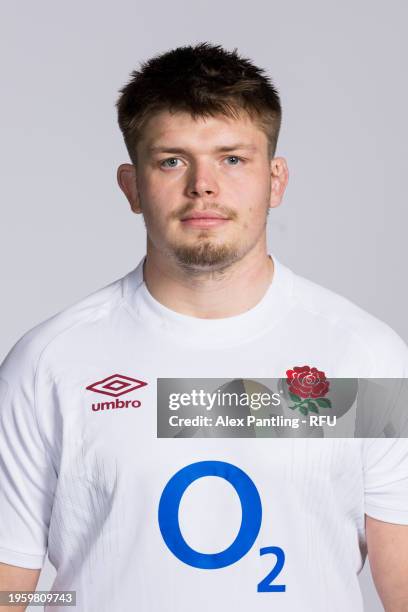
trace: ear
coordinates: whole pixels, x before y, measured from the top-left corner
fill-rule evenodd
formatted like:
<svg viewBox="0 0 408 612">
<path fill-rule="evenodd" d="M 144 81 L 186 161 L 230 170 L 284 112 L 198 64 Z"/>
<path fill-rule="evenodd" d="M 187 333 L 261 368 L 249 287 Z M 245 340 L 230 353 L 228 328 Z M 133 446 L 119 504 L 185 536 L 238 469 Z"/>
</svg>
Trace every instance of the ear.
<svg viewBox="0 0 408 612">
<path fill-rule="evenodd" d="M 286 161 L 283 157 L 276 157 L 271 160 L 271 184 L 270 209 L 279 206 L 283 197 L 289 178 L 289 173 Z"/>
<path fill-rule="evenodd" d="M 117 172 L 117 180 L 121 189 L 124 193 L 130 204 L 132 211 L 137 214 L 142 212 L 140 205 L 140 202 L 136 179 L 136 167 L 128 163 L 119 165 Z"/>
</svg>

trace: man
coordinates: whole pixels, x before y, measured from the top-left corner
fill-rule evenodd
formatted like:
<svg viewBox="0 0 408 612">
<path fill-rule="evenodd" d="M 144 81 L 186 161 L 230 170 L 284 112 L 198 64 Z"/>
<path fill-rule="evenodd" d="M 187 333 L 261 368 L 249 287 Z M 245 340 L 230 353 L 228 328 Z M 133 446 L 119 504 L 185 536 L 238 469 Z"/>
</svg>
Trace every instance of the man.
<svg viewBox="0 0 408 612">
<path fill-rule="evenodd" d="M 260 385 L 259 380 L 278 379 L 323 388 L 329 378 L 406 378 L 408 371 L 408 347 L 388 326 L 345 299 L 292 272 L 265 246 L 268 210 L 280 204 L 289 178 L 286 160 L 274 156 L 282 117 L 278 93 L 264 72 L 234 52 L 206 43 L 178 48 L 153 58 L 134 73 L 118 99 L 119 122 L 132 163 L 119 166 L 117 179 L 134 212 L 142 215 L 147 231 L 147 254 L 130 273 L 34 328 L 19 340 L 1 366 L 0 511 L 0 589 L 34 589 L 46 554 L 58 572 L 52 590 L 76 590 L 76 609 L 86 612 L 136 609 L 141 612 L 226 611 L 262 610 L 330 612 L 363 611 L 358 577 L 368 553 L 376 585 L 387 612 L 408 610 L 408 450 L 405 438 L 369 438 L 263 437 L 235 434 L 206 435 L 204 420 L 187 435 L 197 409 L 186 401 L 205 380 L 221 379 L 217 393 L 228 384 Z M 167 434 L 160 427 L 170 408 L 176 432 Z M 190 393 L 168 393 L 177 404 L 162 403 L 164 391 L 184 388 Z M 187 418 L 181 423 L 179 407 Z"/>
</svg>

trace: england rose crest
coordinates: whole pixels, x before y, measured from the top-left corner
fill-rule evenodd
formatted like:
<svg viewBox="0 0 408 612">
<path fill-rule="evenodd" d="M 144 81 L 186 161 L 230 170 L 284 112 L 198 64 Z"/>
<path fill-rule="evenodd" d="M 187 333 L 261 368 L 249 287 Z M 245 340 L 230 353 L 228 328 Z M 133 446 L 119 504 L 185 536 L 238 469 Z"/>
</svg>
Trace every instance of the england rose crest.
<svg viewBox="0 0 408 612">
<path fill-rule="evenodd" d="M 288 408 L 299 410 L 305 417 L 310 412 L 319 414 L 319 407 L 324 408 L 332 408 L 330 398 L 325 397 L 329 390 L 330 384 L 324 372 L 318 370 L 317 368 L 305 365 L 303 366 L 296 366 L 286 371 L 287 378 L 286 380 L 290 397 L 295 404 Z"/>
</svg>

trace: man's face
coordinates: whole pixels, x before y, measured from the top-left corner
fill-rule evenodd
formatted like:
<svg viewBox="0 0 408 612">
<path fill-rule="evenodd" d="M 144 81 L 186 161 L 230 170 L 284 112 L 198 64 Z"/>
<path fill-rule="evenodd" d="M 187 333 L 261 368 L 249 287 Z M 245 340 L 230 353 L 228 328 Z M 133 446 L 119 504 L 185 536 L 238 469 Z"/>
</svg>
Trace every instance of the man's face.
<svg viewBox="0 0 408 612">
<path fill-rule="evenodd" d="M 271 201 L 271 161 L 268 155 L 268 143 L 265 133 L 244 113 L 238 120 L 222 116 L 193 119 L 189 113 L 162 111 L 150 119 L 145 126 L 137 151 L 136 181 L 138 200 L 133 209 L 143 213 L 150 247 L 175 260 L 192 271 L 218 270 L 242 258 L 265 234 L 267 215 Z M 199 215 L 207 217 L 191 219 L 189 215 Z M 209 218 L 220 214 L 222 218 Z"/>
</svg>

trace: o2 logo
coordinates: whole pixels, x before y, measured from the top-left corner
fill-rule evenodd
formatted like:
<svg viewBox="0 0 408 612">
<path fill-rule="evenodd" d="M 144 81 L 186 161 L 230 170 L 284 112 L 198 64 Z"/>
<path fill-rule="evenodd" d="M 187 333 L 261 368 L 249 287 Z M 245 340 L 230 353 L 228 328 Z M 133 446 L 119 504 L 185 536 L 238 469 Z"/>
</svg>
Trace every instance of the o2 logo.
<svg viewBox="0 0 408 612">
<path fill-rule="evenodd" d="M 204 569 L 218 569 L 234 564 L 247 554 L 253 545 L 258 535 L 262 520 L 262 506 L 260 496 L 254 483 L 244 471 L 232 464 L 220 461 L 202 461 L 188 465 L 177 472 L 165 486 L 160 499 L 158 513 L 158 518 L 161 534 L 168 548 L 179 560 L 193 567 Z M 201 553 L 190 547 L 184 539 L 181 532 L 178 518 L 180 502 L 184 493 L 191 483 L 198 479 L 207 476 L 216 476 L 227 480 L 234 488 L 239 497 L 242 510 L 242 519 L 239 531 L 235 539 L 229 547 L 220 552 L 212 554 Z M 285 559 L 284 551 L 279 547 L 272 546 L 259 549 L 260 555 L 273 554 L 276 558 L 275 564 L 271 571 L 257 586 L 257 592 L 282 592 L 286 590 L 286 585 L 272 583 L 282 570 Z"/>
</svg>

